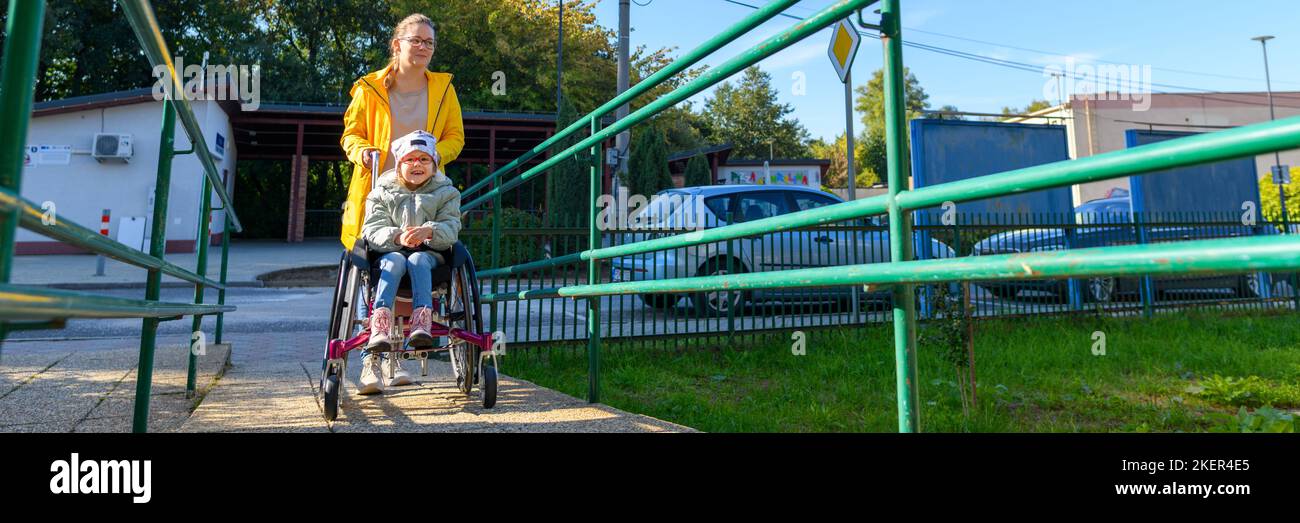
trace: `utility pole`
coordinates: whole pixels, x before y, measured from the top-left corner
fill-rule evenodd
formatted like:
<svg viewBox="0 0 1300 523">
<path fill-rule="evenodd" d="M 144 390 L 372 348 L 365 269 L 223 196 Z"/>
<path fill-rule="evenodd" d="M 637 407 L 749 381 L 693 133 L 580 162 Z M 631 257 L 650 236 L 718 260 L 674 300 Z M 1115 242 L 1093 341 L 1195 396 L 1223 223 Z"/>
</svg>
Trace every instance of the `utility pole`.
<svg viewBox="0 0 1300 523">
<path fill-rule="evenodd" d="M 563 28 L 564 0 L 559 0 L 559 16 L 557 46 L 557 65 L 556 106 L 557 124 L 560 115 L 562 103 L 562 73 L 563 51 L 563 39 L 564 35 Z"/>
<path fill-rule="evenodd" d="M 630 76 L 629 54 L 630 44 L 630 0 L 619 0 L 619 28 L 617 78 L 617 91 L 616 96 L 623 93 L 629 88 Z M 616 135 L 615 149 L 620 158 L 611 188 L 611 193 L 617 195 L 620 181 L 626 177 L 628 167 L 626 161 L 630 139 L 630 131 L 626 130 Z M 616 120 L 620 120 L 629 114 L 629 104 L 624 104 L 616 109 Z"/>
<path fill-rule="evenodd" d="M 1275 114 L 1267 53 L 1266 42 L 1275 37 L 1266 35 L 1252 38 L 1252 40 L 1259 41 L 1263 51 L 1267 96 L 1269 107 L 1270 121 L 1275 121 Z M 1274 174 L 1274 181 L 1278 188 L 1279 198 L 1283 228 L 1283 234 L 1289 233 L 1288 213 L 1286 205 L 1285 184 L 1286 173 Z M 1279 152 L 1274 151 L 1275 161 L 1273 171 L 1279 171 L 1283 169 Z"/>
</svg>

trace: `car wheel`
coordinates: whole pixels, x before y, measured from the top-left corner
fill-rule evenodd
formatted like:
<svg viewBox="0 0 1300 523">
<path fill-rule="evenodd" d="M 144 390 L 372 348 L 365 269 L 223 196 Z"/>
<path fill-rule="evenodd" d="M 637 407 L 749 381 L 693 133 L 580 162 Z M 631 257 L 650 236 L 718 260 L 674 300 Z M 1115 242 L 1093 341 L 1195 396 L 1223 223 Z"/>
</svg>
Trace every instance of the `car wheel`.
<svg viewBox="0 0 1300 523">
<path fill-rule="evenodd" d="M 1238 296 L 1244 298 L 1258 298 L 1262 296 L 1263 283 L 1261 274 L 1257 272 L 1253 272 L 1242 275 L 1239 279 L 1237 291 Z"/>
<path fill-rule="evenodd" d="M 1085 296 L 1089 302 L 1104 303 L 1109 303 L 1113 298 L 1116 288 L 1116 282 L 1114 277 L 1095 277 L 1086 280 Z"/>
<path fill-rule="evenodd" d="M 693 297 L 693 301 L 698 313 L 707 317 L 725 317 L 732 311 L 739 312 L 745 300 L 745 293 L 734 291 L 720 291 L 713 291 L 696 293 Z M 708 261 L 700 272 L 699 276 L 717 276 L 732 273 L 741 273 L 746 272 L 738 260 L 732 260 L 732 267 L 728 270 L 726 259 L 716 259 Z"/>
</svg>

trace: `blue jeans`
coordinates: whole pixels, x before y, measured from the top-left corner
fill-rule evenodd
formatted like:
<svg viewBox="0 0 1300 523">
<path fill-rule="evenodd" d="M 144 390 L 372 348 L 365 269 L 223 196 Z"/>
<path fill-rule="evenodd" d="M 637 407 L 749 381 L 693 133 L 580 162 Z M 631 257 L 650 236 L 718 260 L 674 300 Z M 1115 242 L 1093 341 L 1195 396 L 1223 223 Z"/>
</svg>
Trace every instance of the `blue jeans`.
<svg viewBox="0 0 1300 523">
<path fill-rule="evenodd" d="M 400 252 L 391 252 L 384 255 L 379 259 L 380 275 L 376 288 L 376 297 L 374 303 L 374 308 L 386 307 L 392 309 L 395 301 L 397 291 L 403 275 L 409 272 L 412 290 L 412 308 L 432 307 L 432 281 L 431 272 L 438 262 L 431 252 L 422 251 L 407 255 Z M 369 354 L 369 349 L 362 349 L 362 356 Z"/>
<path fill-rule="evenodd" d="M 412 290 L 412 308 L 432 307 L 432 287 L 431 272 L 437 262 L 432 253 L 420 251 L 407 255 L 400 252 L 393 252 L 383 255 L 378 262 L 381 271 L 376 290 L 375 308 L 385 307 L 392 308 L 402 276 L 409 272 Z"/>
</svg>

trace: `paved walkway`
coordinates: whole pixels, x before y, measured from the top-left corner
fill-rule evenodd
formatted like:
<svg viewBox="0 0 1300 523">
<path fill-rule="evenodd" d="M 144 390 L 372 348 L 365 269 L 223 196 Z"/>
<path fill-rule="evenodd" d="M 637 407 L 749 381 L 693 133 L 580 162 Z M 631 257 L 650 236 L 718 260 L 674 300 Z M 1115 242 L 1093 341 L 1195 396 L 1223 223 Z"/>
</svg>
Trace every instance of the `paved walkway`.
<svg viewBox="0 0 1300 523">
<path fill-rule="evenodd" d="M 275 332 L 230 335 L 233 352 L 214 346 L 199 360 L 199 398 L 186 400 L 184 390 L 188 338 L 183 335 L 159 338 L 149 425 L 152 432 L 683 432 L 693 429 L 587 402 L 504 375 L 500 381 L 497 406 L 483 410 L 478 389 L 467 399 L 452 385 L 448 364 L 431 360 L 429 377 L 418 377 L 418 363 L 406 363 L 418 380 L 413 386 L 390 388 L 384 395 L 354 396 L 360 365 L 353 358 L 337 422 L 326 422 L 316 394 L 320 372 L 319 347 L 323 340 L 313 332 Z M 138 340 L 126 339 L 7 342 L 0 363 L 0 432 L 130 432 L 138 355 Z M 502 359 L 502 370 L 509 371 L 509 359 Z M 229 353 L 231 365 L 224 366 Z"/>
<path fill-rule="evenodd" d="M 12 340 L 6 341 L 0 360 L 0 432 L 130 432 L 132 426 L 139 348 L 138 338 L 74 340 L 56 342 Z M 174 430 L 187 419 L 194 404 L 201 398 L 187 399 L 185 393 L 188 347 L 188 335 L 158 336 L 150 408 L 149 430 L 155 432 Z M 200 395 L 210 390 L 226 361 L 228 349 L 212 345 L 198 360 L 197 388 Z"/>
<path fill-rule="evenodd" d="M 98 256 L 86 254 L 73 255 L 27 255 L 14 257 L 13 283 L 76 288 L 139 286 L 143 288 L 147 273 L 145 269 L 110 259 L 105 259 L 105 276 L 95 276 Z M 276 240 L 231 240 L 227 280 L 231 285 L 260 286 L 257 275 L 284 269 L 337 264 L 343 247 L 335 239 L 321 239 L 292 244 Z M 197 267 L 197 253 L 167 254 L 166 260 L 192 271 Z M 219 278 L 221 248 L 217 246 L 209 248 L 208 276 L 215 281 Z M 190 285 L 171 276 L 163 275 L 163 283 Z"/>
<path fill-rule="evenodd" d="M 325 422 L 317 393 L 321 364 L 316 346 L 324 340 L 302 340 L 300 334 L 269 334 L 257 342 L 236 339 L 232 365 L 190 418 L 176 430 L 183 432 L 591 432 L 670 432 L 693 431 L 685 427 L 595 404 L 503 375 L 499 383 L 498 402 L 493 409 L 483 409 L 478 388 L 468 399 L 452 384 L 449 364 L 431 360 L 429 377 L 420 377 L 417 362 L 406 363 L 418 380 L 414 385 L 387 389 L 383 395 L 355 396 L 360 366 L 358 358 L 351 358 L 338 420 L 333 423 Z M 502 359 L 501 368 L 508 373 L 509 361 Z"/>
</svg>

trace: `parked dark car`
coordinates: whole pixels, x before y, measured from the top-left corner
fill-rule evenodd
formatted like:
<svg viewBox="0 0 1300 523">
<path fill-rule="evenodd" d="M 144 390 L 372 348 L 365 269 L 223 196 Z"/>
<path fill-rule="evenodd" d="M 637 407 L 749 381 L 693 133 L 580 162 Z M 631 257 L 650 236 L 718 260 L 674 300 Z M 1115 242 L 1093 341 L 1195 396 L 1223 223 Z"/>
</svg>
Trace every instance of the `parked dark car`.
<svg viewBox="0 0 1300 523">
<path fill-rule="evenodd" d="M 993 235 L 975 244 L 971 255 L 1007 254 L 1135 244 L 1139 241 L 1138 228 L 1134 226 L 1130 198 L 1125 195 L 1091 201 L 1074 208 L 1077 227 L 1071 232 L 1063 228 L 1032 228 L 1009 231 Z M 1260 272 L 1242 274 L 1153 278 L 1154 292 L 1185 291 L 1230 290 L 1242 297 L 1260 297 L 1262 288 Z M 1247 236 L 1264 233 L 1264 227 L 1222 225 L 1204 226 L 1177 224 L 1167 225 L 1142 225 L 1146 243 L 1174 242 L 1188 240 Z M 1141 278 L 1094 277 L 1080 280 L 1082 298 L 1089 302 L 1108 302 L 1121 296 L 1132 297 L 1141 292 Z M 982 287 L 997 297 L 1009 299 L 1017 297 L 1022 291 L 1044 291 L 1062 298 L 1068 296 L 1068 280 L 1016 280 L 980 283 Z M 1275 283 L 1285 277 L 1273 274 Z"/>
<path fill-rule="evenodd" d="M 889 262 L 889 231 L 878 218 L 854 221 L 855 228 L 834 226 L 771 233 L 733 241 L 731 256 L 727 256 L 726 241 L 692 247 L 616 258 L 611 260 L 611 281 L 639 281 L 727 274 L 731 272 L 764 272 L 803 268 Z M 664 190 L 637 214 L 638 227 L 649 232 L 628 232 L 619 235 L 619 244 L 641 241 L 649 238 L 728 225 L 733 216 L 737 224 L 840 203 L 841 198 L 816 189 L 799 186 L 749 185 L 718 185 Z M 689 295 L 700 313 L 714 316 L 727 314 L 728 309 L 743 306 L 746 302 L 843 300 L 849 297 L 852 288 L 790 288 L 755 290 L 742 293 L 721 291 Z M 654 308 L 670 308 L 686 295 L 657 294 L 643 296 L 645 303 Z M 926 251 L 929 258 L 949 258 L 955 256 L 953 248 L 932 238 Z M 865 298 L 872 301 L 888 301 L 890 294 L 886 292 L 863 293 Z M 915 252 L 921 252 L 921 236 L 916 234 Z"/>
</svg>

